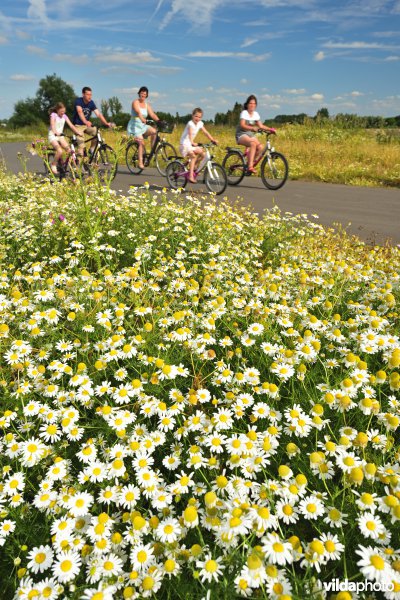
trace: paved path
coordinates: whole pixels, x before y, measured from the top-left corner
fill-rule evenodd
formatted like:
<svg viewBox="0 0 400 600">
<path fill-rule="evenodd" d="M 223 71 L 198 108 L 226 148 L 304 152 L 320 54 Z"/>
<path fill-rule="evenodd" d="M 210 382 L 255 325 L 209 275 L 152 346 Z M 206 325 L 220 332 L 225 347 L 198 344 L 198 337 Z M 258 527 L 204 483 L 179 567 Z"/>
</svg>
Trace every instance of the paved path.
<svg viewBox="0 0 400 600">
<path fill-rule="evenodd" d="M 288 181 L 283 188 L 274 192 L 266 189 L 259 178 L 253 177 L 245 178 L 239 186 L 228 186 L 224 195 L 233 201 L 239 199 L 243 204 L 250 205 L 260 214 L 266 209 L 276 205 L 283 211 L 289 211 L 295 214 L 319 215 L 318 222 L 324 225 L 345 228 L 350 234 L 355 234 L 367 242 L 375 244 L 400 244 L 400 189 L 360 187 L 300 181 Z M 8 143 L 0 145 L 0 159 L 3 158 L 8 169 L 15 173 L 23 170 L 16 153 L 21 152 L 27 159 L 27 170 L 43 172 L 42 163 L 38 157 L 33 157 L 27 152 L 25 143 Z M 146 169 L 141 176 L 132 176 L 125 166 L 120 166 L 118 175 L 113 183 L 113 188 L 124 193 L 132 186 L 143 185 L 146 181 L 155 187 L 164 187 L 167 181 L 153 168 Z M 204 184 L 197 184 L 186 188 L 192 192 L 206 192 Z"/>
</svg>

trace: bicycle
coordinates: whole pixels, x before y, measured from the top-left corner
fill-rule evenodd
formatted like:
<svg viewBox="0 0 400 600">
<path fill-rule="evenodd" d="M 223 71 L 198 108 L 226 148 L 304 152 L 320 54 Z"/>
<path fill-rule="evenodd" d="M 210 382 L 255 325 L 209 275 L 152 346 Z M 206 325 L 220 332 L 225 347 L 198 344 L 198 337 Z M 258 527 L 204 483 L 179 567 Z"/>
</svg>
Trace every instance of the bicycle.
<svg viewBox="0 0 400 600">
<path fill-rule="evenodd" d="M 285 183 L 288 177 L 289 168 L 287 159 L 283 154 L 276 152 L 268 137 L 273 133 L 259 130 L 259 133 L 264 133 L 267 137 L 266 143 L 260 156 L 254 163 L 254 167 L 262 160 L 260 171 L 262 182 L 269 189 L 276 190 L 282 187 Z M 244 154 L 242 150 L 236 147 L 226 147 L 227 152 L 222 162 L 222 165 L 226 172 L 228 183 L 231 185 L 238 185 L 246 175 L 251 175 L 247 170 L 247 160 L 248 148 Z"/>
<path fill-rule="evenodd" d="M 51 166 L 54 162 L 55 158 L 55 151 L 53 147 L 48 146 L 43 149 L 44 155 L 44 165 L 46 174 L 61 181 L 65 178 L 75 181 L 78 179 L 85 179 L 91 175 L 91 172 L 88 164 L 83 161 L 79 161 L 75 149 L 75 144 L 77 141 L 76 135 L 71 136 L 66 136 L 70 142 L 70 148 L 65 158 L 59 158 L 57 162 L 57 174 L 52 171 Z M 35 148 L 35 143 L 32 143 L 32 147 Z"/>
<path fill-rule="evenodd" d="M 154 144 L 149 153 L 148 153 L 143 143 L 143 164 L 148 167 L 154 155 L 157 169 L 161 176 L 166 176 L 166 169 L 169 163 L 177 157 L 177 153 L 174 147 L 171 143 L 167 142 L 165 138 L 160 136 L 159 133 L 163 133 L 167 134 L 172 132 L 174 128 L 173 124 L 166 121 L 159 121 L 156 123 L 148 119 L 147 123 L 151 123 L 156 125 L 157 131 Z M 135 175 L 139 174 L 144 170 L 138 166 L 139 141 L 133 139 L 128 144 L 126 150 L 126 164 L 130 172 Z"/>
<path fill-rule="evenodd" d="M 100 181 L 105 182 L 109 182 L 113 180 L 117 173 L 118 164 L 116 153 L 111 146 L 107 145 L 100 131 L 101 127 L 97 126 L 95 135 L 84 140 L 85 145 L 94 140 L 96 141 L 93 151 L 90 148 L 88 152 L 85 147 L 84 152 L 85 163 L 91 172 L 97 172 Z"/>
<path fill-rule="evenodd" d="M 227 186 L 227 177 L 224 168 L 218 163 L 213 161 L 213 157 L 210 152 L 209 148 L 215 145 L 213 142 L 208 144 L 198 144 L 207 150 L 205 156 L 197 168 L 194 172 L 195 180 L 204 170 L 204 182 L 208 190 L 218 195 L 223 193 Z M 171 188 L 176 189 L 185 187 L 189 178 L 189 171 L 187 167 L 189 161 L 183 162 L 180 160 L 173 160 L 167 167 L 166 174 L 167 180 Z"/>
</svg>

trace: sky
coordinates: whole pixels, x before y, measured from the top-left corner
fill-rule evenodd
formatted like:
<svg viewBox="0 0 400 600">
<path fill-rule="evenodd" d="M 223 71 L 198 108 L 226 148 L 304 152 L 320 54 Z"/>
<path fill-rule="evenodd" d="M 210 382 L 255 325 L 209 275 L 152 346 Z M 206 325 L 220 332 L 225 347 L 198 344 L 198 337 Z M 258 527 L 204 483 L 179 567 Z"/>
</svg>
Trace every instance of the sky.
<svg viewBox="0 0 400 600">
<path fill-rule="evenodd" d="M 34 96 L 41 78 L 55 73 L 70 84 L 79 95 L 83 86 L 91 86 L 96 104 L 100 107 L 102 100 L 117 96 L 127 112 L 141 85 L 149 87 L 149 100 L 155 111 L 186 114 L 199 105 L 207 119 L 233 108 L 235 102 L 243 103 L 249 94 L 257 95 L 260 118 L 268 119 L 280 114 L 305 113 L 313 117 L 320 108 L 327 108 L 330 115 L 346 112 L 364 115 L 396 116 L 400 114 L 400 0 L 140 0 L 14 0 L 2 0 L 0 7 L 0 118 L 11 117 L 15 102 Z"/>
</svg>

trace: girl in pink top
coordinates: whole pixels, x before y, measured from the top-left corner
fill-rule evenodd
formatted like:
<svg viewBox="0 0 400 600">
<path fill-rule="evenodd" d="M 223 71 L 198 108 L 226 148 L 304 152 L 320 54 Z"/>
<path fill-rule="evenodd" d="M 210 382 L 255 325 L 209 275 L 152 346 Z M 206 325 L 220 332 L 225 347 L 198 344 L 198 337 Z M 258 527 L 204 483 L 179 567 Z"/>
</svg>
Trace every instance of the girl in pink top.
<svg viewBox="0 0 400 600">
<path fill-rule="evenodd" d="M 63 135 L 64 124 L 67 123 L 70 129 L 77 135 L 79 135 L 79 131 L 77 129 L 72 123 L 66 114 L 65 104 L 59 102 L 49 110 L 50 120 L 50 127 L 48 133 L 48 139 L 55 151 L 54 161 L 50 166 L 53 173 L 57 174 L 57 164 L 63 153 L 63 150 L 69 151 L 69 146 Z"/>
</svg>

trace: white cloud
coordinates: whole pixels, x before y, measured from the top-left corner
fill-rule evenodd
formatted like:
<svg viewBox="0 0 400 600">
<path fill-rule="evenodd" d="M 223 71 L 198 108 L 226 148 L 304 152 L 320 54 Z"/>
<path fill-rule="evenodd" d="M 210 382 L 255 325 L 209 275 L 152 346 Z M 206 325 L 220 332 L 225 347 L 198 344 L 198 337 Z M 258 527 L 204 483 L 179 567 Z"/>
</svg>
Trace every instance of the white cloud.
<svg viewBox="0 0 400 600">
<path fill-rule="evenodd" d="M 155 57 L 148 51 L 139 52 L 133 53 L 135 52 L 112 51 L 114 52 L 103 52 L 96 56 L 96 61 L 101 62 L 110 62 L 126 64 L 133 64 L 156 63 L 160 62 L 160 59 Z"/>
<path fill-rule="evenodd" d="M 26 49 L 30 54 L 34 54 L 40 56 L 46 56 L 46 54 L 47 54 L 45 49 L 34 45 L 28 45 L 27 47 L 26 45 Z"/>
<path fill-rule="evenodd" d="M 350 96 L 355 97 L 360 97 L 365 95 L 361 92 L 355 90 L 350 93 Z"/>
<path fill-rule="evenodd" d="M 37 78 L 34 77 L 34 76 L 26 74 L 14 74 L 10 76 L 10 79 L 14 81 L 31 81 Z"/>
<path fill-rule="evenodd" d="M 376 43 L 374 42 L 352 41 L 354 42 L 327 42 L 323 44 L 323 48 L 336 49 L 369 49 L 386 50 L 395 49 L 399 46 L 394 46 Z"/>
<path fill-rule="evenodd" d="M 187 56 L 194 58 L 228 58 L 248 60 L 254 62 L 260 62 L 268 59 L 271 57 L 271 53 L 267 53 L 258 55 L 252 53 L 244 52 L 216 51 L 196 51 L 194 52 L 190 52 Z"/>
<path fill-rule="evenodd" d="M 387 62 L 391 62 L 398 61 L 400 60 L 400 56 L 390 55 L 392 56 L 387 56 L 384 60 Z"/>
<path fill-rule="evenodd" d="M 306 93 L 306 89 L 302 88 L 300 89 L 284 89 L 283 91 L 286 93 L 296 95 L 300 94 L 304 94 Z"/>
<path fill-rule="evenodd" d="M 189 2 L 186 0 L 172 0 L 171 4 L 171 8 L 162 21 L 160 28 L 162 29 L 166 27 L 175 16 L 181 17 L 185 20 L 190 22 L 194 29 L 208 29 L 210 28 L 215 11 L 220 8 L 225 4 L 229 4 L 228 0 L 202 0 L 193 2 Z"/>
<path fill-rule="evenodd" d="M 46 0 L 29 0 L 29 7 L 27 13 L 28 18 L 35 20 L 38 20 L 47 25 L 49 21 L 47 14 L 46 5 Z"/>
<path fill-rule="evenodd" d="M 58 53 L 53 56 L 54 60 L 58 61 L 62 61 L 69 62 L 73 64 L 85 64 L 89 62 L 89 57 L 86 55 L 75 55 L 63 53 Z"/>
<path fill-rule="evenodd" d="M 324 95 L 320 93 L 315 93 L 311 95 L 311 99 L 315 101 L 323 101 L 324 99 Z"/>
<path fill-rule="evenodd" d="M 322 51 L 318 51 L 314 56 L 314 60 L 317 61 L 323 61 L 326 57 L 325 53 Z"/>
<path fill-rule="evenodd" d="M 7 37 L 6 37 L 2 35 L 0 35 L 0 45 L 3 45 L 8 43 L 8 41 Z"/>
</svg>

